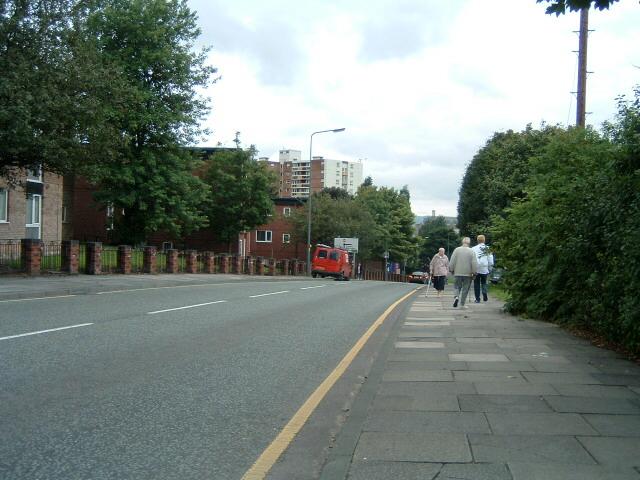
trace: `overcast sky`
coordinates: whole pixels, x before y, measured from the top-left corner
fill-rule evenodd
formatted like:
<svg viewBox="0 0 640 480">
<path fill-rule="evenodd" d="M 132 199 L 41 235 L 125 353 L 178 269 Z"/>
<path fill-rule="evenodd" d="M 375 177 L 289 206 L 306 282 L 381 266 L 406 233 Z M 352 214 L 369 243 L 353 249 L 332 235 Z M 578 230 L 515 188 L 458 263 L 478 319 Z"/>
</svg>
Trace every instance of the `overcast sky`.
<svg viewBox="0 0 640 480">
<path fill-rule="evenodd" d="M 203 145 L 231 145 L 236 131 L 240 131 L 244 145 L 255 144 L 261 155 L 277 161 L 279 148 L 302 150 L 304 159 L 309 156 L 309 136 L 313 131 L 345 127 L 345 133 L 315 135 L 313 154 L 341 160 L 363 159 L 365 176 L 373 176 L 374 184 L 399 188 L 408 184 L 414 213 L 456 216 L 459 186 L 467 164 L 495 131 L 523 129 L 529 122 L 536 128 L 542 123 L 574 124 L 577 54 L 579 13 L 558 17 L 545 15 L 544 6 L 532 0 L 303 0 L 189 0 L 190 7 L 198 12 L 202 44 L 212 46 L 209 59 L 222 78 L 205 92 L 212 100 L 212 111 L 205 125 L 212 130 Z M 621 94 L 631 95 L 634 85 L 640 84 L 640 10 L 638 0 L 622 0 L 606 12 L 591 11 L 588 68 L 587 123 L 597 126 L 615 115 L 615 98 Z"/>
</svg>

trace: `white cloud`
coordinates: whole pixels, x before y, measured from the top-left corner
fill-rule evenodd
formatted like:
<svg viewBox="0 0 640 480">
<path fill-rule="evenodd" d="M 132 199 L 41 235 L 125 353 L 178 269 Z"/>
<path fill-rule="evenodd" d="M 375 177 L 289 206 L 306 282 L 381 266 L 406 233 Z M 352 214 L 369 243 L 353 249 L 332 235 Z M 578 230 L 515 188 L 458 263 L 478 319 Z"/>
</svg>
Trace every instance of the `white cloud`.
<svg viewBox="0 0 640 480">
<path fill-rule="evenodd" d="M 522 129 L 529 123 L 573 123 L 575 103 L 570 92 L 574 91 L 577 41 L 578 14 L 559 17 L 544 15 L 544 6 L 531 1 L 495 0 L 463 0 L 452 2 L 429 0 L 349 0 L 336 5 L 316 0 L 306 2 L 237 0 L 233 2 L 190 0 L 191 6 L 199 12 L 204 42 L 213 46 L 210 62 L 218 68 L 222 79 L 208 91 L 213 100 L 213 110 L 207 124 L 214 131 L 207 144 L 230 143 L 236 131 L 241 131 L 243 142 L 256 144 L 262 155 L 275 157 L 282 146 L 308 152 L 310 133 L 320 129 L 347 127 L 345 132 L 314 137 L 314 155 L 364 161 L 365 176 L 372 175 L 376 184 L 398 187 L 409 185 L 414 213 L 456 215 L 458 189 L 467 164 L 496 130 Z M 640 82 L 640 61 L 636 47 L 640 42 L 640 8 L 623 1 L 604 12 L 592 12 L 590 28 L 596 29 L 590 39 L 588 100 L 589 122 L 598 125 L 615 114 L 615 96 L 631 92 L 633 85 Z"/>
</svg>

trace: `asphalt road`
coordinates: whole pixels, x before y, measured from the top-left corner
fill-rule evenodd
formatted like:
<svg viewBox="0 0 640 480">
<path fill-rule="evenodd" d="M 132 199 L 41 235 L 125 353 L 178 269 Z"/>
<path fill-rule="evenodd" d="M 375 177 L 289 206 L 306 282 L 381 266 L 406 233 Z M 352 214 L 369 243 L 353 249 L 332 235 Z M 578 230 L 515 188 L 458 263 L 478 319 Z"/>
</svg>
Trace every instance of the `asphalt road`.
<svg viewBox="0 0 640 480">
<path fill-rule="evenodd" d="M 387 306 L 415 287 L 410 285 L 376 282 L 310 280 L 276 281 L 155 288 L 24 301 L 0 301 L 0 479 L 239 479 L 308 397 Z"/>
</svg>

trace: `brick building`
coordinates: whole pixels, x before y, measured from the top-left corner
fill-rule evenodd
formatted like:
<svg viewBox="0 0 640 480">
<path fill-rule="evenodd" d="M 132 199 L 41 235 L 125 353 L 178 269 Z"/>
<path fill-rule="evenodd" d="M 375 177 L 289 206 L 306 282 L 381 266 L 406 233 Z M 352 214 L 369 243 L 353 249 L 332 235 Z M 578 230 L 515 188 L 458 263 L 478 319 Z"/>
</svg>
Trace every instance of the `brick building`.
<svg viewBox="0 0 640 480">
<path fill-rule="evenodd" d="M 63 226 L 69 221 L 68 212 L 63 203 L 63 176 L 40 171 L 26 171 L 22 179 L 17 186 L 10 186 L 4 179 L 0 178 L 0 240 L 17 240 L 25 238 L 38 239 L 45 241 L 60 241 L 63 237 Z"/>
</svg>

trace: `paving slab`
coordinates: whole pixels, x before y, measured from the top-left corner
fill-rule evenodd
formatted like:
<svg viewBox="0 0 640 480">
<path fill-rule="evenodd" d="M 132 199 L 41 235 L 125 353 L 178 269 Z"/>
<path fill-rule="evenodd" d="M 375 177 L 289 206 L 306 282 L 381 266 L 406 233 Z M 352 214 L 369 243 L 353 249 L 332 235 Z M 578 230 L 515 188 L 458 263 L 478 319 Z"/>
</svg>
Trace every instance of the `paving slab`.
<svg viewBox="0 0 640 480">
<path fill-rule="evenodd" d="M 468 439 L 473 453 L 474 461 L 479 462 L 499 463 L 514 462 L 539 463 L 586 464 L 596 464 L 592 457 L 574 437 L 568 436 L 524 435 L 520 436 L 512 435 L 501 435 L 469 434 Z"/>
<path fill-rule="evenodd" d="M 410 395 L 377 395 L 374 400 L 372 406 L 373 411 L 385 410 L 404 411 L 419 411 L 442 412 L 456 412 L 460 410 L 456 394 L 438 393 L 433 393 L 428 395 L 418 397 Z"/>
<path fill-rule="evenodd" d="M 402 369 L 407 367 L 425 370 L 467 370 L 468 366 L 466 362 L 454 361 L 420 361 L 408 360 L 404 361 L 400 360 L 401 361 L 389 361 L 387 371 L 393 371 L 398 369 Z M 636 395 L 632 392 L 628 392 L 632 395 Z"/>
<path fill-rule="evenodd" d="M 422 349 L 399 348 L 393 351 L 388 358 L 391 361 L 410 361 L 447 362 L 449 359 L 447 352 L 442 350 Z"/>
<path fill-rule="evenodd" d="M 439 480 L 443 477 L 438 476 L 442 468 L 442 464 L 434 463 L 387 462 L 375 461 L 364 461 L 353 463 L 349 471 L 349 480 L 387 480 L 391 479 L 412 480 L 432 480 L 438 478 Z"/>
<path fill-rule="evenodd" d="M 443 465 L 439 475 L 437 476 L 437 480 L 512 480 L 512 475 L 508 470 L 506 465 L 502 464 L 495 464 L 474 463 L 470 464 L 447 464 Z"/>
<path fill-rule="evenodd" d="M 629 388 L 622 386 L 594 385 L 566 384 L 552 384 L 559 394 L 565 396 L 593 397 L 600 398 L 618 398 L 637 399 L 638 395 Z"/>
<path fill-rule="evenodd" d="M 436 338 L 451 337 L 444 332 L 436 331 L 426 331 L 423 329 L 416 329 L 412 330 L 402 329 L 398 335 L 398 338 L 402 339 L 413 338 Z"/>
<path fill-rule="evenodd" d="M 572 465 L 521 463 L 513 463 L 509 462 L 508 466 L 514 480 L 640 480 L 640 474 L 632 468 L 611 468 L 598 465 Z"/>
<path fill-rule="evenodd" d="M 411 349 L 409 348 L 418 349 L 437 349 L 444 348 L 445 344 L 441 342 L 412 341 L 398 341 L 394 343 L 396 348 L 402 348 Z"/>
<path fill-rule="evenodd" d="M 578 439 L 595 459 L 599 463 L 604 465 L 640 467 L 640 437 L 635 438 L 625 437 L 587 437 L 579 436 Z"/>
<path fill-rule="evenodd" d="M 509 371 L 454 371 L 454 377 L 456 381 L 477 382 L 498 382 L 526 384 L 525 380 L 519 372 Z"/>
<path fill-rule="evenodd" d="M 363 429 L 365 431 L 423 433 L 491 433 L 486 417 L 482 413 L 460 412 L 427 412 L 405 411 L 389 411 L 379 413 L 369 418 L 365 423 Z"/>
<path fill-rule="evenodd" d="M 583 416 L 587 422 L 593 426 L 601 435 L 621 437 L 640 437 L 640 415 L 615 415 L 593 414 L 585 414 Z"/>
<path fill-rule="evenodd" d="M 640 414 L 640 402 L 633 399 L 599 397 L 600 398 L 590 397 L 564 396 L 544 396 L 545 399 L 556 412 L 591 413 L 616 414 L 623 414 L 627 415 Z"/>
<path fill-rule="evenodd" d="M 506 362 L 467 362 L 468 369 L 474 371 L 478 370 L 499 371 L 514 371 L 519 372 L 532 371 L 533 369 L 529 363 L 525 362 L 518 362 L 508 361 Z"/>
<path fill-rule="evenodd" d="M 640 386 L 640 375 L 630 375 L 608 374 L 593 374 L 592 376 L 597 379 L 601 383 L 607 385 L 639 386 Z"/>
<path fill-rule="evenodd" d="M 486 413 L 486 416 L 492 429 L 493 433 L 500 435 L 597 435 L 598 433 L 594 428 L 579 415 L 574 413 L 528 413 L 501 412 L 497 413 Z"/>
<path fill-rule="evenodd" d="M 472 458 L 465 434 L 444 434 L 434 433 L 430 434 L 406 433 L 363 432 L 359 440 L 354 455 L 354 461 L 373 460 L 415 462 L 471 462 Z"/>
<path fill-rule="evenodd" d="M 458 400 L 461 411 L 469 412 L 473 412 L 528 413 L 548 413 L 553 411 L 549 405 L 540 396 L 518 395 L 488 395 L 458 394 Z"/>
<path fill-rule="evenodd" d="M 448 382 L 453 381 L 453 376 L 451 371 L 445 370 L 426 370 L 422 368 L 418 368 L 407 366 L 403 368 L 397 366 L 396 368 L 390 369 L 383 374 L 382 381 L 385 382 Z"/>
<path fill-rule="evenodd" d="M 449 354 L 449 359 L 452 361 L 479 362 L 509 362 L 509 359 L 503 354 Z"/>
<path fill-rule="evenodd" d="M 596 375 L 585 373 L 574 372 L 570 373 L 556 373 L 534 372 L 526 372 L 522 375 L 531 383 L 563 384 L 585 384 L 589 385 L 594 384 L 601 384 L 602 382 L 598 379 Z"/>
</svg>

